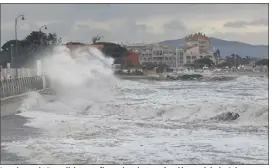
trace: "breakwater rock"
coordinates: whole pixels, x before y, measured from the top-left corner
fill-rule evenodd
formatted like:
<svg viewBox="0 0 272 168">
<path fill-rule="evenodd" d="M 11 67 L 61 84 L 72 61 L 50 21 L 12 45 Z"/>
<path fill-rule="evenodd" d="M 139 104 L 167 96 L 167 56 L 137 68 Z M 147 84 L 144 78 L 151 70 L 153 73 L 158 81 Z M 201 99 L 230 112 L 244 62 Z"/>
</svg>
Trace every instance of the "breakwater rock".
<svg viewBox="0 0 272 168">
<path fill-rule="evenodd" d="M 165 80 L 174 80 L 191 81 L 226 81 L 235 79 L 236 77 L 219 76 L 204 76 L 200 74 L 183 74 L 185 75 L 174 76 L 176 77 L 172 76 L 166 76 Z"/>
</svg>

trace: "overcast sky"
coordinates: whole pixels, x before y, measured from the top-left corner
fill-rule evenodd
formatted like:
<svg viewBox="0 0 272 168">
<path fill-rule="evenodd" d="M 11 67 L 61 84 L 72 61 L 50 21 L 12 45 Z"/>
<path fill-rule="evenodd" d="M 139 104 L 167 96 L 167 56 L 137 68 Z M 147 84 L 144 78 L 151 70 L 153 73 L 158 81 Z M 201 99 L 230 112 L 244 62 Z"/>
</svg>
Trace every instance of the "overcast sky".
<svg viewBox="0 0 272 168">
<path fill-rule="evenodd" d="M 62 37 L 64 41 L 71 41 L 90 42 L 93 36 L 97 34 L 102 35 L 104 41 L 131 42 L 156 42 L 169 39 L 179 39 L 191 33 L 202 32 L 211 37 L 215 37 L 227 40 L 231 40 L 245 42 L 251 44 L 268 44 L 268 4 L 8 4 L 3 4 L 1 7 L 1 43 L 4 44 L 7 40 L 14 39 L 14 18 L 21 13 L 25 15 L 26 21 L 18 21 L 18 38 L 21 39 L 34 30 L 38 30 L 40 26 L 47 24 L 48 28 L 45 32 L 57 33 L 58 36 Z"/>
</svg>

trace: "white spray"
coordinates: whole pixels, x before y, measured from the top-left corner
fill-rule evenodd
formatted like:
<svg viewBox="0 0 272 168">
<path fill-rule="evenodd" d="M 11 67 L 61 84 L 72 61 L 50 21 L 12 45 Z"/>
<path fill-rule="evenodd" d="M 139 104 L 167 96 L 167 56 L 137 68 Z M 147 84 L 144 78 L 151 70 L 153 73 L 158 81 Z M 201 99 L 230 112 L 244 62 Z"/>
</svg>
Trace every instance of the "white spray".
<svg viewBox="0 0 272 168">
<path fill-rule="evenodd" d="M 43 70 L 44 74 L 48 77 L 50 82 L 50 86 L 55 93 L 59 103 L 61 103 L 69 109 L 85 108 L 90 105 L 111 100 L 113 98 L 114 88 L 119 81 L 114 75 L 112 69 L 113 59 L 109 57 L 105 57 L 99 50 L 95 48 L 81 49 L 76 50 L 72 52 L 67 48 L 63 46 L 59 47 L 55 47 L 52 55 L 46 56 L 43 60 Z M 47 104 L 44 108 L 48 109 L 50 105 Z"/>
</svg>

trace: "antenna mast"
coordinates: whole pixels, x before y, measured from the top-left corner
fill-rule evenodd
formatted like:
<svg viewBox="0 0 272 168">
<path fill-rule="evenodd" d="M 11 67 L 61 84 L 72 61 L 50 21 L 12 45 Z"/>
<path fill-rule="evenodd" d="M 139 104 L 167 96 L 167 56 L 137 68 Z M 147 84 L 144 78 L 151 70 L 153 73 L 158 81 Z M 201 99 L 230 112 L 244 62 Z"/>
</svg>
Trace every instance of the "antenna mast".
<svg viewBox="0 0 272 168">
<path fill-rule="evenodd" d="M 92 38 L 92 40 L 93 44 L 94 44 L 102 38 L 103 38 L 103 36 L 99 36 L 97 31 L 97 35 Z"/>
</svg>

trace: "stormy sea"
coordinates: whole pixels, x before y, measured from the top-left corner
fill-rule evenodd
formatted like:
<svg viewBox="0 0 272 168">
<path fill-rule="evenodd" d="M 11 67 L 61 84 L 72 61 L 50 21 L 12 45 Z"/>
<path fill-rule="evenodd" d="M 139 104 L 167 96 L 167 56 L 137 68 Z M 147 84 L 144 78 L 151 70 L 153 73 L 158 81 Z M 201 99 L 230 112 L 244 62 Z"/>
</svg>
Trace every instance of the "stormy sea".
<svg viewBox="0 0 272 168">
<path fill-rule="evenodd" d="M 86 51 L 76 51 L 77 58 L 72 60 L 70 51 L 63 48 L 57 48 L 52 55 L 48 56 L 44 61 L 46 66 L 45 71 L 51 83 L 52 91 L 42 94 L 31 92 L 19 106 L 20 113 L 3 121 L 6 125 L 10 124 L 9 128 L 1 128 L 2 134 L 1 163 L 59 164 L 268 164 L 268 77 L 240 76 L 232 80 L 224 81 L 162 81 L 140 80 L 122 80 L 114 76 L 111 66 L 113 60 L 106 57 L 97 50 L 93 49 Z"/>
</svg>

